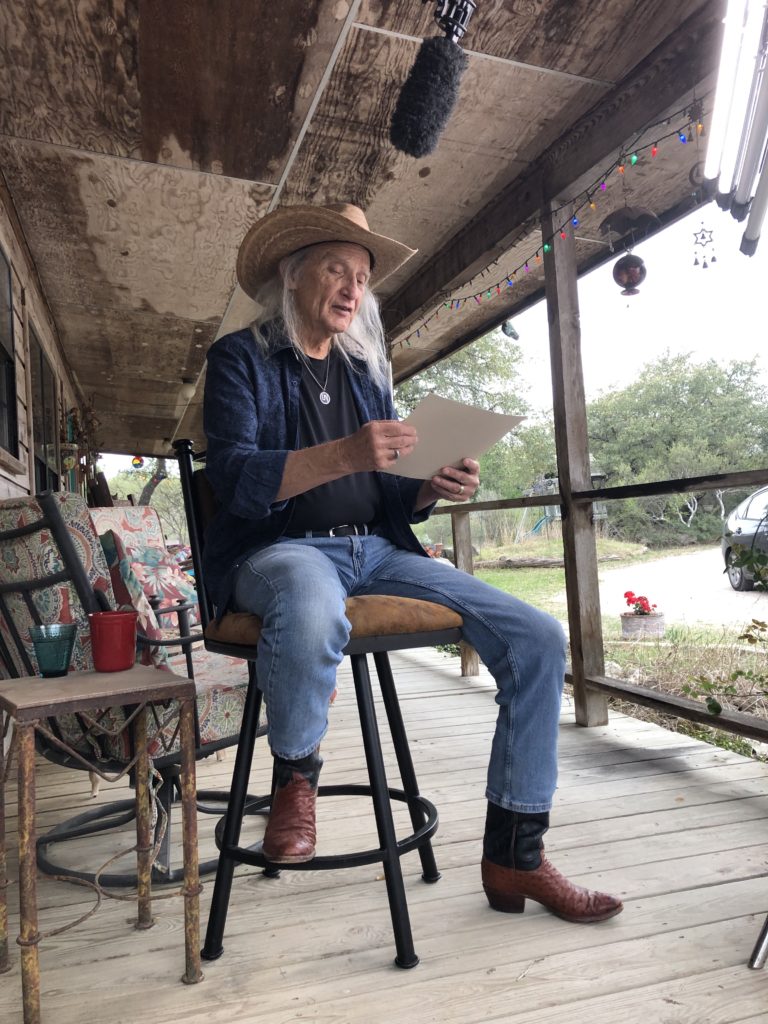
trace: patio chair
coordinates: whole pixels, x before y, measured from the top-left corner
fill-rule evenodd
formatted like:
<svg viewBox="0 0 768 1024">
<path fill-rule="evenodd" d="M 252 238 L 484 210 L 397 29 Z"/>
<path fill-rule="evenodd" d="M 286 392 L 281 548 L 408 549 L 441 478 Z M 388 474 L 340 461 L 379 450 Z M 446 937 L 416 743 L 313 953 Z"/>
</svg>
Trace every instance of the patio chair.
<svg viewBox="0 0 768 1024">
<path fill-rule="evenodd" d="M 246 848 L 239 845 L 243 816 L 251 807 L 246 793 L 262 701 L 253 673 L 248 688 L 227 813 L 218 824 L 215 834 L 220 856 L 202 957 L 214 961 L 224 952 L 222 943 L 235 866 L 241 862 L 261 867 L 272 877 L 282 870 L 328 870 L 382 862 L 396 946 L 396 965 L 407 969 L 419 963 L 414 948 L 400 860 L 405 853 L 418 849 L 424 882 L 434 883 L 440 878 L 430 841 L 439 824 L 435 806 L 420 794 L 388 656 L 390 651 L 458 642 L 461 637 L 462 618 L 451 610 L 426 601 L 380 596 L 348 598 L 346 612 L 353 628 L 345 653 L 350 655 L 366 760 L 368 784 L 319 786 L 318 796 L 366 796 L 372 800 L 380 847 L 337 855 L 319 855 L 307 863 L 276 866 L 267 861 L 258 845 Z M 203 469 L 196 467 L 191 441 L 181 439 L 173 444 L 178 457 L 205 639 L 206 648 L 256 661 L 262 621 L 252 614 L 228 612 L 217 621 L 205 588 L 201 559 L 204 529 L 215 511 L 215 499 Z M 366 655 L 373 655 L 403 789 L 388 787 Z M 407 837 L 397 839 L 392 814 L 391 800 L 403 801 L 408 807 L 413 830 Z"/>
<path fill-rule="evenodd" d="M 199 608 L 195 584 L 192 577 L 186 573 L 167 549 L 161 522 L 156 509 L 151 506 L 98 507 L 90 508 L 91 518 L 100 537 L 114 579 L 113 568 L 117 566 L 121 582 L 130 594 L 130 600 L 135 604 L 144 593 L 165 636 L 169 628 L 176 629 L 181 637 L 188 635 L 193 627 L 199 624 Z M 194 668 L 191 645 L 184 645 L 188 678 L 194 678 Z"/>
<path fill-rule="evenodd" d="M 71 666 L 74 671 L 92 669 L 88 613 L 126 605 L 119 597 L 116 602 L 113 584 L 120 586 L 119 572 L 111 576 L 100 541 L 84 501 L 75 494 L 47 493 L 38 496 L 0 501 L 0 656 L 10 677 L 34 676 L 37 668 L 29 633 L 30 625 L 72 621 L 79 626 Z M 242 685 L 198 687 L 195 715 L 196 755 L 199 759 L 238 742 L 238 721 L 245 701 L 245 678 Z M 152 871 L 155 882 L 179 882 L 184 872 L 170 864 L 171 810 L 179 791 L 179 742 L 174 720 L 158 729 L 159 719 L 151 725 L 150 755 L 162 781 L 158 795 L 159 808 L 167 815 L 164 840 Z M 134 816 L 134 800 L 120 800 L 86 812 L 60 824 L 38 840 L 38 865 L 44 871 L 93 881 L 94 873 L 61 867 L 47 858 L 49 845 L 99 833 L 128 823 Z M 52 736 L 63 740 L 102 771 L 119 771 L 133 756 L 120 739 L 107 735 L 97 740 L 85 722 L 76 715 L 59 715 L 48 722 Z M 138 657 L 145 663 L 163 666 L 167 649 L 190 644 L 195 637 L 163 639 L 147 599 L 139 603 L 139 628 L 144 634 Z M 51 761 L 78 769 L 84 766 L 54 744 L 38 737 L 39 752 Z M 219 814 L 221 801 L 227 799 L 227 792 L 198 792 L 198 809 Z M 104 873 L 100 880 L 107 885 L 135 885 L 135 874 Z M 215 857 L 200 866 L 208 872 L 216 867 Z M 125 718 L 126 710 L 108 713 Z"/>
</svg>

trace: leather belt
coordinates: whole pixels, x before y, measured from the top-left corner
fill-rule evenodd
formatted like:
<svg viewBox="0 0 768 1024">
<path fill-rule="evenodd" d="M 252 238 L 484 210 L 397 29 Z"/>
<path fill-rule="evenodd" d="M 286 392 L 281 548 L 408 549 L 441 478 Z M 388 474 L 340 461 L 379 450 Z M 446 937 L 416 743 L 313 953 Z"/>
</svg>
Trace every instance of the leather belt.
<svg viewBox="0 0 768 1024">
<path fill-rule="evenodd" d="M 310 530 L 294 532 L 286 532 L 284 536 L 291 538 L 309 538 L 332 537 L 363 536 L 376 533 L 376 528 L 365 524 L 343 524 L 332 528 L 323 530 Z"/>
</svg>

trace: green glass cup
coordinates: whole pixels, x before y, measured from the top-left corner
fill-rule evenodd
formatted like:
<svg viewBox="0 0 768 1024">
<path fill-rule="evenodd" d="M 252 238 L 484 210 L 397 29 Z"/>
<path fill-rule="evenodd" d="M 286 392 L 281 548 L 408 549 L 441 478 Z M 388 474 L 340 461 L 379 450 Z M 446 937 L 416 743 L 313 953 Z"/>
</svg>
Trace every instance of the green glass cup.
<svg viewBox="0 0 768 1024">
<path fill-rule="evenodd" d="M 77 624 L 52 624 L 30 627 L 29 633 L 33 646 L 38 665 L 40 675 L 46 678 L 65 676 L 68 672 L 77 631 Z"/>
</svg>

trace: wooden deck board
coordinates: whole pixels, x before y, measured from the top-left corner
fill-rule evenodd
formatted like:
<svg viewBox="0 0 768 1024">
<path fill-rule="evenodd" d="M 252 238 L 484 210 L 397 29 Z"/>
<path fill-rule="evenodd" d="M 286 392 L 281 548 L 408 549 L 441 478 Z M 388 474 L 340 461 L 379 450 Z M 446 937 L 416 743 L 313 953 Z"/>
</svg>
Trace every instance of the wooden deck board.
<svg viewBox="0 0 768 1024">
<path fill-rule="evenodd" d="M 394 664 L 422 790 L 436 801 L 442 818 L 435 851 L 444 878 L 435 886 L 422 884 L 416 855 L 403 859 L 415 943 L 422 962 L 415 971 L 397 971 L 381 867 L 377 865 L 327 873 L 285 871 L 274 881 L 245 866 L 237 871 L 222 960 L 204 966 L 206 978 L 199 986 L 182 986 L 183 925 L 179 898 L 155 902 L 156 927 L 143 934 L 131 929 L 132 905 L 109 901 L 83 926 L 48 939 L 41 945 L 43 1020 L 79 1024 L 85 1017 L 108 1024 L 246 1024 L 250 1022 L 340 1024 L 509 1022 L 513 1024 L 612 1024 L 618 1015 L 624 1024 L 751 1024 L 768 1020 L 768 971 L 748 971 L 746 963 L 768 908 L 768 766 L 620 714 L 592 731 L 574 726 L 571 706 L 564 704 L 560 747 L 561 777 L 547 848 L 555 864 L 579 882 L 622 894 L 625 913 L 599 926 L 577 926 L 560 921 L 530 902 L 523 917 L 490 912 L 480 889 L 479 864 L 486 759 L 496 711 L 490 679 L 460 680 L 454 663 L 433 651 L 399 655 Z M 82 774 L 40 762 L 38 827 L 128 794 L 126 786 L 105 786 L 93 802 Z M 339 698 L 323 748 L 326 784 L 364 775 L 349 669 L 343 666 Z M 320 839 L 324 851 L 375 843 L 375 833 L 363 801 L 343 798 L 321 802 Z M 82 911 L 93 898 L 84 890 L 43 877 L 40 881 L 41 928 L 56 928 Z M 0 983 L 0 1019 L 6 1024 L 21 1024 L 18 949 L 12 942 L 13 969 Z M 208 759 L 198 765 L 199 786 L 226 789 L 234 760 L 232 752 L 224 761 Z M 263 789 L 270 769 L 266 744 L 258 743 L 252 791 Z M 15 794 L 8 791 L 9 869 L 15 871 Z M 87 846 L 96 863 L 108 857 L 118 838 L 104 835 Z M 214 817 L 200 815 L 201 855 L 211 855 Z M 9 891 L 12 936 L 17 925 L 15 885 Z M 204 924 L 213 887 L 208 881 L 201 901 Z M 254 821 L 247 828 L 255 839 L 263 826 Z"/>
</svg>

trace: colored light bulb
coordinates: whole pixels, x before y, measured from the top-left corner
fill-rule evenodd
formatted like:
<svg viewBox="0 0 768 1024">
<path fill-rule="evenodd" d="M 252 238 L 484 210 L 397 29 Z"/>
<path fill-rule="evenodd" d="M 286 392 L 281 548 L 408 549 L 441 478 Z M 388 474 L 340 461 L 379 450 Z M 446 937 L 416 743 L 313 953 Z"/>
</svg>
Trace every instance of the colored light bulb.
<svg viewBox="0 0 768 1024">
<path fill-rule="evenodd" d="M 605 191 L 607 187 L 606 183 L 607 182 L 603 181 L 600 184 L 600 189 L 601 191 Z"/>
<path fill-rule="evenodd" d="M 552 248 L 551 244 L 546 242 L 543 246 L 543 250 L 545 254 L 551 252 Z"/>
<path fill-rule="evenodd" d="M 578 217 L 574 215 L 571 222 L 574 226 L 578 226 L 579 222 Z"/>
<path fill-rule="evenodd" d="M 656 144 L 654 144 L 651 148 L 651 157 L 654 158 L 656 157 L 658 152 L 658 148 Z"/>
<path fill-rule="evenodd" d="M 630 162 L 633 167 L 638 161 L 638 157 L 636 153 L 633 153 L 630 158 Z"/>
</svg>

